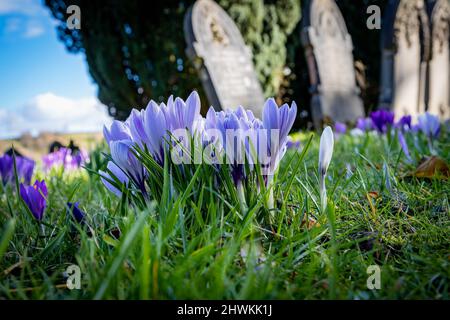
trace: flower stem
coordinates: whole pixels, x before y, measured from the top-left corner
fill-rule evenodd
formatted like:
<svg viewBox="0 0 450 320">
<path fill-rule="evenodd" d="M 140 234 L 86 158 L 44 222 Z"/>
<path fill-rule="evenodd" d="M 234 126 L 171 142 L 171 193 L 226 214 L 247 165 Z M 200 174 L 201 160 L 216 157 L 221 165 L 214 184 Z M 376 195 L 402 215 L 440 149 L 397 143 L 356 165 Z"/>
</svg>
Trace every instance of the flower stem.
<svg viewBox="0 0 450 320">
<path fill-rule="evenodd" d="M 243 213 L 244 213 L 248 210 L 245 198 L 245 192 L 243 184 L 241 180 L 240 179 L 237 183 L 236 188 L 237 186 L 237 193 L 240 206 L 242 214 Z"/>
<path fill-rule="evenodd" d="M 436 153 L 434 149 L 431 136 L 428 136 L 428 144 L 431 156 L 432 155 L 436 155 Z"/>
<path fill-rule="evenodd" d="M 322 213 L 326 213 L 325 212 L 327 205 L 327 195 L 325 181 L 325 175 L 323 174 L 321 174 L 320 179 L 320 191 L 321 207 Z"/>
<path fill-rule="evenodd" d="M 38 234 L 37 243 L 42 242 L 42 243 L 45 247 L 46 238 L 45 240 L 45 227 L 42 223 L 38 223 Z"/>
<path fill-rule="evenodd" d="M 266 185 L 269 190 L 269 193 L 267 201 L 267 208 L 270 210 L 274 209 L 274 199 L 272 183 L 273 179 L 273 175 L 269 175 L 267 178 L 267 183 Z"/>
<path fill-rule="evenodd" d="M 270 188 L 269 193 L 269 195 L 267 203 L 268 209 L 270 210 L 274 209 L 274 199 L 273 190 L 274 189 Z"/>
</svg>

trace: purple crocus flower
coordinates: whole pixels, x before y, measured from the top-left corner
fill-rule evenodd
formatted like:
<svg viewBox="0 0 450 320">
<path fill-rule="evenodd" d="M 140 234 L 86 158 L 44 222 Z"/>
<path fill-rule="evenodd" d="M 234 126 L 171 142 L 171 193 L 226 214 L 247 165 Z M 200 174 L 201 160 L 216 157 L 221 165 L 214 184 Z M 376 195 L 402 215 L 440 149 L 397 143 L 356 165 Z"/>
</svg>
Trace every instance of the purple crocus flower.
<svg viewBox="0 0 450 320">
<path fill-rule="evenodd" d="M 193 92 L 185 102 L 177 97 L 174 102 L 173 97 L 168 98 L 167 105 L 163 103 L 159 104 L 151 100 L 146 108 L 140 111 L 133 109 L 128 119 L 124 122 L 114 121 L 109 129 L 104 126 L 104 136 L 110 147 L 112 157 L 116 166 L 138 186 L 145 195 L 145 181 L 146 173 L 141 163 L 133 153 L 132 148 L 136 146 L 147 149 L 156 162 L 163 166 L 165 155 L 167 149 L 167 142 L 171 140 L 169 132 L 174 134 L 176 129 L 188 130 L 192 133 L 195 129 L 198 118 L 201 118 L 200 113 L 200 101 L 197 93 Z M 173 144 L 178 143 L 178 140 L 173 142 Z M 115 190 L 116 195 L 119 190 Z"/>
<path fill-rule="evenodd" d="M 426 112 L 418 117 L 418 127 L 426 136 L 428 140 L 428 144 L 431 154 L 436 154 L 436 150 L 434 149 L 433 142 L 434 139 L 437 138 L 440 132 L 440 122 L 438 117 L 430 113 Z"/>
<path fill-rule="evenodd" d="M 364 132 L 367 131 L 369 131 L 373 129 L 373 125 L 372 120 L 371 118 L 358 118 L 356 125 L 356 129 L 357 128 Z"/>
<path fill-rule="evenodd" d="M 111 134 L 112 130 L 105 130 L 104 134 L 107 140 L 125 140 L 129 139 L 138 144 L 141 148 L 145 145 L 156 161 L 163 166 L 164 154 L 167 149 L 167 145 L 166 141 L 170 141 L 169 131 L 177 141 L 173 141 L 174 144 L 180 142 L 177 130 L 182 130 L 184 135 L 186 129 L 192 135 L 199 129 L 197 125 L 201 124 L 200 107 L 200 102 L 198 94 L 194 91 L 186 100 L 186 102 L 179 98 L 173 99 L 172 95 L 166 103 L 157 104 L 152 99 L 144 110 L 138 111 L 134 109 L 123 126 L 115 125 L 115 135 Z M 126 137 L 129 131 L 130 137 Z M 183 141 L 186 147 L 187 141 Z"/>
<path fill-rule="evenodd" d="M 268 137 L 267 142 L 267 149 L 270 159 L 270 163 L 267 174 L 269 175 L 273 175 L 286 151 L 287 138 L 295 120 L 297 112 L 297 107 L 294 101 L 290 108 L 286 103 L 279 108 L 273 98 L 267 100 L 263 110 L 263 127 L 267 132 Z M 278 139 L 274 138 L 274 131 L 278 135 Z M 260 163 L 265 164 L 264 159 L 260 159 Z M 264 152 L 259 151 L 259 155 L 264 155 Z"/>
<path fill-rule="evenodd" d="M 35 218 L 39 221 L 41 221 L 43 217 L 44 211 L 46 207 L 46 198 L 48 194 L 47 188 L 44 180 L 40 181 L 36 180 L 33 186 L 28 186 L 21 183 L 20 186 L 20 195 L 31 212 Z"/>
<path fill-rule="evenodd" d="M 345 123 L 339 122 L 335 122 L 334 131 L 334 133 L 338 135 L 343 134 L 345 134 L 347 130 L 347 127 Z"/>
<path fill-rule="evenodd" d="M 195 127 L 195 122 L 200 116 L 200 100 L 197 92 L 193 91 L 186 100 L 186 102 L 177 97 L 173 102 L 173 97 L 170 97 L 168 101 L 167 106 L 163 106 L 163 109 L 167 123 L 167 130 L 172 131 L 178 129 L 187 129 L 193 135 Z"/>
<path fill-rule="evenodd" d="M 378 132 L 382 133 L 386 133 L 388 129 L 388 127 L 392 125 L 394 121 L 394 113 L 386 110 L 378 110 L 376 111 L 371 113 L 370 117 L 371 117 L 373 125 L 377 130 Z"/>
<path fill-rule="evenodd" d="M 84 221 L 85 213 L 80 209 L 79 208 L 79 202 L 75 202 L 75 203 L 68 202 L 67 204 L 67 208 L 69 213 L 72 213 L 73 218 L 79 223 L 81 223 Z"/>
<path fill-rule="evenodd" d="M 230 166 L 230 172 L 237 189 L 237 193 L 241 207 L 241 210 L 246 211 L 246 204 L 243 183 L 250 173 L 246 170 L 252 171 L 258 159 L 255 153 L 259 146 L 258 140 L 264 132 L 260 131 L 263 127 L 262 123 L 259 119 L 255 118 L 252 112 L 240 106 L 234 111 L 229 110 L 217 112 L 211 107 L 208 112 L 204 124 L 205 133 L 202 136 L 209 149 L 214 155 L 211 155 L 215 164 L 223 162 L 223 156 L 225 156 L 226 163 Z M 267 149 L 267 142 L 262 148 Z M 263 136 L 264 140 L 267 137 Z"/>
<path fill-rule="evenodd" d="M 403 115 L 395 125 L 396 128 L 405 131 L 407 131 L 411 129 L 411 123 L 412 117 L 409 115 L 405 115 L 404 117 Z"/>
<path fill-rule="evenodd" d="M 435 138 L 439 135 L 440 129 L 440 122 L 438 117 L 428 112 L 425 112 L 425 113 L 419 116 L 418 119 L 418 127 L 425 135 L 431 139 Z"/>
<path fill-rule="evenodd" d="M 24 157 L 16 156 L 16 166 L 18 178 L 19 181 L 23 180 L 24 184 L 30 184 L 33 171 L 36 163 L 32 160 Z M 15 183 L 14 170 L 14 158 L 6 153 L 4 156 L 0 157 L 0 174 L 2 182 L 5 186 L 8 183 Z"/>
<path fill-rule="evenodd" d="M 408 162 L 412 162 L 412 160 L 406 140 L 402 132 L 400 131 L 398 131 L 398 137 L 400 145 L 408 161 Z"/>
<path fill-rule="evenodd" d="M 300 148 L 301 144 L 302 143 L 298 140 L 295 140 L 288 136 L 288 140 L 286 146 L 288 150 L 292 149 L 296 150 Z"/>
<path fill-rule="evenodd" d="M 112 174 L 121 184 L 125 184 L 126 186 L 129 182 L 129 179 L 122 169 L 117 166 L 114 162 L 110 161 L 107 165 L 107 168 Z M 102 181 L 106 188 L 120 198 L 122 194 L 121 190 L 117 189 L 111 182 L 115 180 L 114 179 L 108 172 L 101 171 L 100 169 L 99 173 Z"/>
<path fill-rule="evenodd" d="M 251 156 L 250 148 L 256 148 L 257 144 L 253 129 L 255 123 L 255 119 L 252 113 L 248 114 L 241 106 L 235 112 L 230 110 L 217 112 L 211 107 L 208 112 L 206 117 L 205 128 L 209 134 L 206 137 L 208 144 L 213 144 L 216 157 L 225 156 L 226 163 L 230 165 L 231 169 L 231 174 L 235 183 L 238 184 L 245 179 L 247 174 L 244 169 L 244 165 L 246 160 L 253 164 Z M 223 159 L 217 159 L 216 162 L 222 163 Z"/>
<path fill-rule="evenodd" d="M 323 131 L 320 139 L 318 167 L 319 171 L 319 183 L 321 204 L 322 212 L 325 212 L 327 205 L 327 196 L 325 180 L 328 168 L 330 164 L 332 158 L 334 147 L 334 135 L 331 127 L 327 126 Z"/>
<path fill-rule="evenodd" d="M 55 166 L 60 166 L 67 170 L 71 170 L 79 168 L 86 162 L 89 160 L 88 155 L 84 150 L 79 150 L 75 152 L 68 148 L 61 148 L 57 150 L 44 156 L 42 159 L 45 170 L 49 170 Z"/>
<path fill-rule="evenodd" d="M 101 178 L 106 187 L 120 197 L 121 192 L 112 182 L 117 178 L 122 184 L 131 181 L 145 193 L 145 186 L 146 171 L 139 159 L 135 157 L 132 148 L 138 146 L 146 149 L 158 164 L 164 164 L 165 154 L 169 149 L 178 153 L 171 153 L 173 163 L 177 164 L 173 156 L 185 155 L 183 150 L 191 150 L 187 148 L 177 149 L 179 144 L 190 148 L 190 137 L 196 142 L 200 137 L 200 146 L 204 148 L 205 154 L 212 158 L 224 155 L 239 193 L 241 203 L 246 202 L 242 195 L 242 181 L 248 177 L 246 170 L 253 170 L 255 163 L 260 164 L 267 185 L 271 184 L 270 179 L 277 169 L 280 161 L 287 149 L 288 135 L 296 116 L 297 108 L 294 102 L 290 108 L 287 104 L 278 107 L 274 99 L 269 99 L 264 106 L 263 121 L 255 118 L 252 112 L 240 107 L 233 111 L 229 110 L 217 112 L 210 108 L 205 120 L 200 114 L 200 101 L 197 93 L 193 92 L 185 101 L 179 98 L 169 97 L 167 104 L 151 101 L 143 111 L 133 110 L 126 122 L 115 121 L 110 128 L 104 128 L 104 135 L 110 148 L 113 161 L 108 164 L 109 173 L 100 171 Z M 211 164 L 218 165 L 214 158 Z M 218 159 L 221 165 L 223 159 Z"/>
</svg>

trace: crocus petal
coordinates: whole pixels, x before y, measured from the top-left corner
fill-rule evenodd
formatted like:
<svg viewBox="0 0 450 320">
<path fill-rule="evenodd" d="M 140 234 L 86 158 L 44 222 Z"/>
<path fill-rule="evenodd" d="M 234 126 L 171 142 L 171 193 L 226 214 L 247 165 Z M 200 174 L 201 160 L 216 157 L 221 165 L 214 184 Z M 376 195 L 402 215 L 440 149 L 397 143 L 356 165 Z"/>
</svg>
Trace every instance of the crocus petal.
<svg viewBox="0 0 450 320">
<path fill-rule="evenodd" d="M 297 106 L 295 102 L 292 102 L 291 105 L 291 107 L 289 111 L 289 119 L 286 125 L 289 129 L 288 132 L 291 129 L 294 123 L 297 116 Z"/>
<path fill-rule="evenodd" d="M 270 165 L 266 173 L 270 175 L 275 172 L 281 159 L 286 151 L 287 136 L 295 120 L 297 112 L 297 105 L 293 102 L 291 108 L 286 104 L 282 105 L 279 109 L 274 99 L 267 99 L 263 112 L 263 117 L 262 126 L 267 132 L 267 140 L 268 154 L 270 157 Z M 263 158 L 264 156 L 261 157 L 261 163 L 266 163 Z"/>
<path fill-rule="evenodd" d="M 333 132 L 331 128 L 332 127 L 327 126 L 323 131 L 322 136 L 321 134 L 319 153 L 319 170 L 322 175 L 326 173 L 330 164 L 333 152 L 334 145 L 334 141 Z"/>
<path fill-rule="evenodd" d="M 358 118 L 356 125 L 357 126 L 355 127 L 364 132 L 365 131 L 369 131 L 373 129 L 373 123 L 371 118 Z"/>
<path fill-rule="evenodd" d="M 133 109 L 130 115 L 129 120 L 129 126 L 132 139 L 139 144 L 139 146 L 143 147 L 143 145 L 147 143 L 148 139 L 148 138 L 146 134 L 144 126 L 143 113 L 135 109 Z"/>
<path fill-rule="evenodd" d="M 25 203 L 29 203 L 28 190 L 25 185 L 21 183 L 19 187 L 19 191 L 20 195 L 25 202 Z"/>
<path fill-rule="evenodd" d="M 411 129 L 411 125 L 412 117 L 409 115 L 405 115 L 404 117 L 403 115 L 395 125 L 396 128 L 402 130 L 406 130 L 404 131 Z"/>
<path fill-rule="evenodd" d="M 124 173 L 122 169 L 120 168 L 114 163 L 110 161 L 107 165 L 107 168 L 114 176 L 116 178 L 123 184 L 128 184 L 129 180 L 128 176 Z M 99 172 L 101 179 L 101 180 L 108 190 L 115 194 L 116 196 L 121 197 L 122 195 L 121 190 L 119 190 L 109 182 L 114 180 L 109 173 L 100 170 Z"/>
<path fill-rule="evenodd" d="M 272 98 L 271 98 L 266 101 L 263 111 L 263 124 L 266 129 L 278 129 L 279 127 L 279 120 L 278 107 L 274 99 Z"/>
<path fill-rule="evenodd" d="M 125 123 L 117 120 L 114 120 L 109 129 L 105 126 L 104 125 L 103 131 L 104 137 L 108 144 L 112 141 L 131 139 L 131 134 L 129 129 Z"/>
<path fill-rule="evenodd" d="M 31 179 L 35 165 L 34 161 L 25 157 L 15 156 L 16 168 L 19 182 L 23 180 L 26 184 L 30 184 Z M 2 184 L 11 183 L 15 183 L 14 159 L 15 158 L 11 156 L 6 154 L 0 158 L 0 176 Z"/>
<path fill-rule="evenodd" d="M 338 134 L 345 134 L 347 130 L 347 127 L 345 123 L 337 122 L 335 124 L 335 133 Z"/>
<path fill-rule="evenodd" d="M 162 154 L 163 147 L 165 144 L 164 138 L 167 137 L 168 124 L 166 118 L 162 109 L 155 102 L 151 101 L 147 107 L 144 113 L 144 124 L 146 135 L 148 139 L 148 147 L 152 155 L 156 157 L 161 163 L 164 158 Z"/>
<path fill-rule="evenodd" d="M 13 161 L 13 157 L 10 156 L 6 154 L 4 156 L 0 157 L 0 174 L 2 181 L 3 184 L 5 184 L 13 181 L 14 174 Z"/>
<path fill-rule="evenodd" d="M 85 213 L 81 210 L 79 208 L 79 203 L 77 202 L 73 203 L 69 202 L 68 201 L 67 206 L 70 214 L 71 212 L 73 217 L 78 223 L 82 223 L 84 219 L 85 215 Z"/>
<path fill-rule="evenodd" d="M 440 127 L 440 122 L 438 117 L 428 112 L 426 112 L 418 117 L 418 125 L 422 132 L 426 135 L 431 138 L 435 138 L 439 135 Z"/>
<path fill-rule="evenodd" d="M 44 180 L 40 181 L 40 183 L 37 179 L 35 183 L 35 184 L 38 190 L 46 197 L 48 196 L 48 192 L 46 184 Z"/>
<path fill-rule="evenodd" d="M 300 148 L 301 144 L 302 143 L 298 140 L 294 140 L 292 137 L 288 136 L 287 144 L 286 145 L 287 149 L 293 149 L 295 150 Z"/>
<path fill-rule="evenodd" d="M 99 170 L 99 174 L 101 178 L 101 180 L 105 187 L 119 198 L 122 196 L 122 192 L 110 183 L 110 179 L 112 181 L 114 180 L 108 173 L 101 170 Z"/>
<path fill-rule="evenodd" d="M 128 154 L 130 149 L 130 145 L 131 141 L 127 140 L 122 140 L 120 141 L 112 141 L 110 146 L 111 150 L 111 155 L 116 164 L 125 171 L 128 172 L 133 170 L 130 165 L 129 160 L 129 156 Z"/>
<path fill-rule="evenodd" d="M 411 163 L 412 159 L 409 150 L 408 146 L 407 145 L 406 140 L 402 132 L 400 131 L 399 130 L 398 135 L 399 142 L 404 153 L 409 163 L 410 161 Z"/>
<path fill-rule="evenodd" d="M 371 117 L 374 127 L 381 133 L 385 133 L 387 130 L 388 126 L 392 125 L 393 123 L 394 117 L 394 113 L 390 111 L 384 110 L 378 110 L 376 111 L 371 113 L 370 117 Z"/>
<path fill-rule="evenodd" d="M 186 128 L 190 130 L 192 134 L 193 125 L 195 120 L 199 115 L 200 113 L 200 99 L 197 92 L 193 91 L 189 96 L 186 101 L 186 115 L 185 113 Z"/>
<path fill-rule="evenodd" d="M 133 142 L 129 140 L 122 140 L 120 141 L 112 141 L 110 146 L 111 150 L 111 155 L 115 163 L 125 172 L 130 176 L 137 185 L 143 188 L 144 182 L 145 174 L 143 166 L 140 162 L 135 156 L 131 149 L 133 146 Z"/>
<path fill-rule="evenodd" d="M 44 180 L 40 182 L 37 180 L 33 186 L 27 186 L 21 183 L 19 187 L 19 192 L 26 205 L 27 205 L 34 217 L 38 220 L 42 220 L 44 211 L 46 206 L 46 200 L 45 198 L 48 194 L 46 185 Z"/>
</svg>

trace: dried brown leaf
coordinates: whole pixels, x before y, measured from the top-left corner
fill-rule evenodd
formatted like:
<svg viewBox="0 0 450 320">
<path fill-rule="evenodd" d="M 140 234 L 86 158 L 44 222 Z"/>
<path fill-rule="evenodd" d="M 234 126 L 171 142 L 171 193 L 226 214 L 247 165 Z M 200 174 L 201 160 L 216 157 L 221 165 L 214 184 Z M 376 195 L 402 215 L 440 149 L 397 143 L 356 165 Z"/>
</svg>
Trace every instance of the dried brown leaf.
<svg viewBox="0 0 450 320">
<path fill-rule="evenodd" d="M 438 156 L 432 156 L 425 159 L 417 168 L 412 175 L 416 177 L 423 178 L 435 178 L 448 179 L 450 176 L 450 170 L 448 165 L 446 161 Z"/>
</svg>

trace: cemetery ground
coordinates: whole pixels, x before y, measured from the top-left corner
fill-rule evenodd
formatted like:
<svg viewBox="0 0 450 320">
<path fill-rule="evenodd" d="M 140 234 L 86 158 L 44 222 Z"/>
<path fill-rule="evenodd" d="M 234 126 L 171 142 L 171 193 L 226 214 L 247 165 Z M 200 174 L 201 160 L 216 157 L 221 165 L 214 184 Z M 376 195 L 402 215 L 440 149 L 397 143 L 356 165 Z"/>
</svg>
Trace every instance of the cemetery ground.
<svg viewBox="0 0 450 320">
<path fill-rule="evenodd" d="M 275 184 L 275 211 L 265 209 L 263 195 L 256 192 L 247 194 L 249 207 L 247 212 L 241 212 L 235 199 L 216 192 L 212 185 L 199 185 L 194 176 L 184 194 L 148 204 L 147 209 L 141 210 L 107 192 L 98 176 L 86 170 L 67 172 L 54 169 L 49 173 L 38 171 L 34 177 L 41 179 L 45 177 L 49 191 L 43 230 L 20 204 L 15 188 L 7 187 L 0 191 L 0 297 L 11 299 L 74 299 L 87 298 L 110 299 L 324 299 L 448 299 L 450 271 L 449 232 L 449 205 L 450 185 L 441 177 L 425 178 L 414 175 L 416 166 L 405 165 L 399 144 L 369 133 L 356 137 L 344 135 L 337 138 L 327 181 L 329 204 L 327 214 L 320 213 L 317 167 L 319 139 L 316 133 L 309 144 L 311 132 L 300 135 L 302 150 L 289 150 L 282 163 Z M 67 269 L 70 265 L 79 265 L 81 277 L 80 289 L 66 289 Z M 83 225 L 75 223 L 67 213 L 66 204 L 78 201 L 87 218 Z M 104 169 L 106 145 L 99 145 L 87 166 L 93 170 Z M 380 266 L 380 289 L 368 289 L 368 266 Z M 440 156 L 448 162 L 450 158 L 447 132 L 437 143 Z M 170 179 L 166 176 L 160 183 L 168 193 Z M 199 175 L 208 171 L 199 165 Z"/>
</svg>

